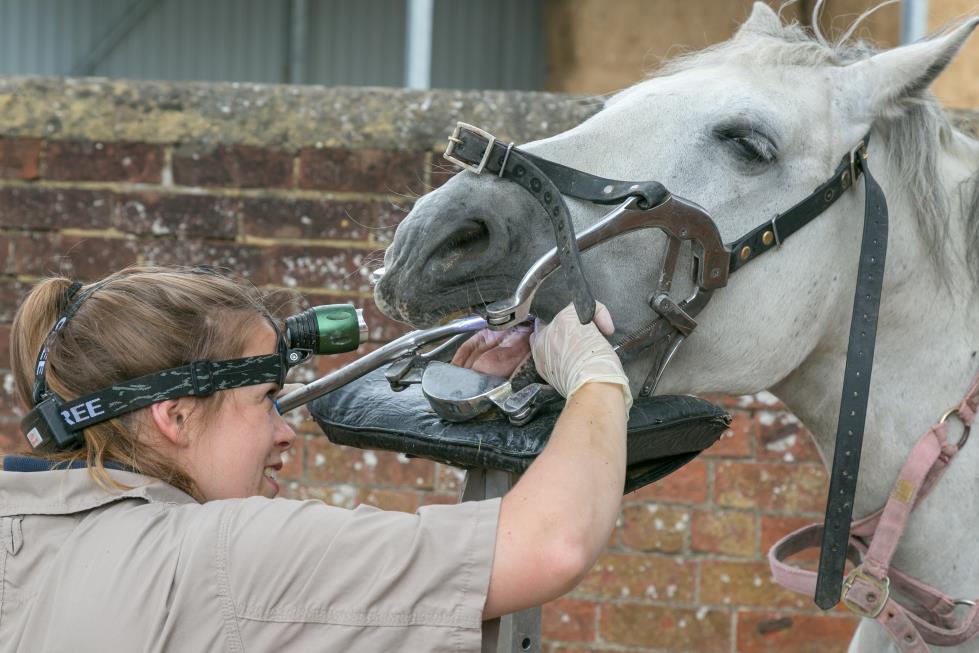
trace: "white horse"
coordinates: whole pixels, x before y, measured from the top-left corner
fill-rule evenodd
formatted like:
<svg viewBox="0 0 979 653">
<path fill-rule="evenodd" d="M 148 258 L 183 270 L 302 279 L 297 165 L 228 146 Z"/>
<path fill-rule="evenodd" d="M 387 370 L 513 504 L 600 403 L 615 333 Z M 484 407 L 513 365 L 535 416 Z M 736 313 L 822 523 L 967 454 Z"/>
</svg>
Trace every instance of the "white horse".
<svg viewBox="0 0 979 653">
<path fill-rule="evenodd" d="M 881 508 L 912 445 L 945 411 L 959 401 L 979 368 L 979 143 L 951 127 L 927 89 L 963 45 L 979 21 L 974 20 L 931 40 L 881 52 L 811 37 L 796 26 L 785 26 L 770 8 L 757 2 L 751 16 L 731 40 L 672 62 L 655 76 L 611 97 L 602 111 L 571 131 L 523 147 L 536 155 L 611 179 L 658 180 L 674 193 L 708 208 L 727 243 L 794 204 L 830 176 L 841 157 L 872 129 L 868 164 L 887 195 L 891 224 L 870 401 L 854 514 L 855 519 Z M 774 393 L 809 427 L 827 464 L 832 458 L 863 216 L 862 182 L 791 239 L 738 272 L 697 318 L 699 325 L 665 372 L 657 391 L 665 393 Z M 399 229 L 385 259 L 386 275 L 375 292 L 380 306 L 396 318 L 424 325 L 461 308 L 506 297 L 530 262 L 554 245 L 551 232 L 530 195 L 509 182 L 465 173 L 420 200 Z M 893 565 L 954 597 L 979 599 L 979 441 L 964 448 L 933 492 L 913 514 Z M 629 333 L 654 316 L 644 301 L 655 287 L 661 264 L 661 234 L 645 231 L 624 237 L 583 254 L 584 268 L 597 298 L 609 306 L 620 333 Z M 864 619 L 851 646 L 850 653 L 892 650 L 887 634 L 874 622 Z M 559 280 L 544 287 L 533 309 L 546 319 L 569 300 Z M 569 200 L 578 231 L 602 217 L 601 207 Z M 637 391 L 649 367 L 637 364 L 627 370 Z M 978 638 L 947 651 L 979 653 Z"/>
</svg>

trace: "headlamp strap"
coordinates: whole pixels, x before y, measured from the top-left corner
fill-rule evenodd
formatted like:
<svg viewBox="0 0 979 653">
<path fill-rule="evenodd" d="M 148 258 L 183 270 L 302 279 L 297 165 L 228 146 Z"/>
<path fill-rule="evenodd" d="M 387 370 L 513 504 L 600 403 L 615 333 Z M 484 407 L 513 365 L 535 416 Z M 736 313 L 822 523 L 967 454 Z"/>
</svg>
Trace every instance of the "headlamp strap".
<svg viewBox="0 0 979 653">
<path fill-rule="evenodd" d="M 67 431 L 74 432 L 161 401 L 189 396 L 206 397 L 215 392 L 239 387 L 269 383 L 280 383 L 282 371 L 282 359 L 278 353 L 260 356 L 227 360 L 218 362 L 200 361 L 150 374 L 63 403 L 58 406 L 58 412 Z"/>
</svg>

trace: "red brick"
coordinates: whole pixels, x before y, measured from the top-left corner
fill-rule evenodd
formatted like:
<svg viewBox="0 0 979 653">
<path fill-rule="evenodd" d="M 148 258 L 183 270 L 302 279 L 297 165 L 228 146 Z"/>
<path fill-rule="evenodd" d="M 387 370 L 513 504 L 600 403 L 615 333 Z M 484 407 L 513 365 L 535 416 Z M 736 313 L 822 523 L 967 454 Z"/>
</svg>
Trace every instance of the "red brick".
<svg viewBox="0 0 979 653">
<path fill-rule="evenodd" d="M 364 241 L 368 239 L 373 224 L 377 203 L 324 200 L 311 200 L 280 197 L 242 198 L 242 210 L 245 234 L 251 236 L 286 239 L 315 239 Z"/>
<path fill-rule="evenodd" d="M 376 203 L 375 220 L 371 235 L 372 241 L 384 249 L 392 243 L 398 226 L 407 216 L 413 207 L 413 202 L 405 198 L 396 203 L 386 202 L 380 202 Z"/>
<path fill-rule="evenodd" d="M 311 246 L 283 245 L 269 248 L 269 257 L 271 265 L 271 282 L 288 287 L 320 288 L 325 292 L 367 292 L 371 290 L 366 262 L 368 252 L 356 249 L 322 246 Z"/>
<path fill-rule="evenodd" d="M 758 444 L 757 449 L 757 459 L 787 462 L 822 462 L 814 442 L 808 430 L 790 413 L 778 411 L 759 411 L 756 415 Z"/>
<path fill-rule="evenodd" d="M 590 601 L 586 601 L 570 599 L 560 599 L 544 605 L 542 609 L 542 636 L 547 639 L 574 642 L 590 642 L 595 641 L 597 605 Z"/>
<path fill-rule="evenodd" d="M 771 547 L 781 538 L 798 529 L 821 520 L 821 518 L 808 518 L 770 515 L 762 515 L 761 520 L 761 547 L 760 552 L 763 556 L 768 554 Z M 811 551 L 793 556 L 790 560 L 794 562 L 801 561 L 818 561 L 818 548 Z"/>
<path fill-rule="evenodd" d="M 137 183 L 160 183 L 164 158 L 162 146 L 143 143 L 121 142 L 64 141 L 50 141 L 47 146 L 45 177 L 56 180 L 99 181 L 117 181 Z"/>
<path fill-rule="evenodd" d="M 24 435 L 21 433 L 18 420 L 2 419 L 0 422 L 0 459 L 5 455 L 20 453 L 25 453 L 29 452 L 30 448 Z"/>
<path fill-rule="evenodd" d="M 833 614 L 817 615 L 808 615 L 745 611 L 737 613 L 736 628 L 737 653 L 782 653 L 788 651 L 795 653 L 846 653 L 849 643 L 859 622 L 858 618 Z"/>
<path fill-rule="evenodd" d="M 732 561 L 703 559 L 700 563 L 700 601 L 708 605 L 754 606 L 803 609 L 815 607 L 810 598 L 782 588 L 773 582 L 767 561 Z"/>
<path fill-rule="evenodd" d="M 257 188 L 289 188 L 293 181 L 293 154 L 285 150 L 243 145 L 183 145 L 175 149 L 172 156 L 173 181 L 176 185 L 187 186 Z"/>
<path fill-rule="evenodd" d="M 459 167 L 445 160 L 440 156 L 433 156 L 433 162 L 431 167 L 430 180 L 430 185 L 432 189 L 439 188 L 458 174 L 461 170 Z"/>
<path fill-rule="evenodd" d="M 456 494 L 446 494 L 435 492 L 421 492 L 421 505 L 453 505 L 459 503 L 459 496 Z"/>
<path fill-rule="evenodd" d="M 730 650 L 732 635 L 731 617 L 729 611 L 703 608 L 697 610 L 624 603 L 603 605 L 600 620 L 600 637 L 605 642 L 623 645 L 644 646 L 661 650 L 680 650 L 695 653 L 726 653 Z"/>
<path fill-rule="evenodd" d="M 10 349 L 9 345 L 11 332 L 11 325 L 9 324 L 0 323 L 0 369 L 9 370 L 10 368 Z"/>
<path fill-rule="evenodd" d="M 374 485 L 420 489 L 431 489 L 434 484 L 434 462 L 383 451 L 374 451 L 335 445 L 324 438 L 314 438 L 307 443 L 307 479 L 314 481 Z"/>
<path fill-rule="evenodd" d="M 59 274 L 83 280 L 99 279 L 114 271 L 137 262 L 136 242 L 128 240 L 70 236 L 52 233 L 37 233 L 25 236 L 12 237 L 13 251 L 12 260 L 8 260 L 8 270 L 16 274 L 39 276 Z"/>
<path fill-rule="evenodd" d="M 544 643 L 547 648 L 543 649 L 550 653 L 622 653 L 623 649 L 611 649 L 600 646 L 589 646 L 559 643 L 559 642 L 552 643 L 545 641 Z"/>
<path fill-rule="evenodd" d="M 19 306 L 33 285 L 11 279 L 0 279 L 0 322 L 8 323 L 12 321 Z M 10 241 L 0 236 L 0 255 L 3 255 L 3 267 L 6 268 L 10 257 L 5 254 L 10 246 Z M 4 348 L 10 349 L 7 344 L 3 343 Z"/>
<path fill-rule="evenodd" d="M 395 339 L 413 330 L 412 326 L 392 319 L 380 311 L 372 299 L 364 299 L 360 305 L 364 308 L 364 315 L 370 330 L 370 341 L 387 342 Z"/>
<path fill-rule="evenodd" d="M 695 459 L 676 472 L 654 483 L 629 494 L 623 498 L 626 503 L 641 501 L 660 501 L 690 504 L 699 504 L 706 501 L 708 489 L 707 480 L 708 465 L 703 459 Z"/>
<path fill-rule="evenodd" d="M 631 504 L 623 507 L 620 531 L 620 539 L 624 546 L 634 549 L 649 551 L 678 552 L 682 550 L 690 524 L 690 513 L 679 508 L 651 504 Z"/>
<path fill-rule="evenodd" d="M 357 503 L 370 505 L 385 510 L 413 513 L 417 510 L 420 504 L 420 498 L 418 493 L 413 491 L 373 488 L 360 488 L 357 497 Z"/>
<path fill-rule="evenodd" d="M 456 496 L 460 496 L 465 484 L 466 470 L 450 465 L 442 463 L 437 463 L 436 469 L 435 489 L 440 492 Z"/>
<path fill-rule="evenodd" d="M 294 442 L 293 447 L 287 452 L 282 455 L 284 464 L 278 475 L 279 480 L 292 481 L 297 481 L 302 479 L 304 471 L 305 436 L 299 435 Z"/>
<path fill-rule="evenodd" d="M 233 240 L 237 234 L 241 200 L 217 196 L 146 192 L 116 195 L 112 214 L 114 226 L 123 231 L 144 236 L 160 236 L 173 235 L 183 238 L 204 238 Z"/>
<path fill-rule="evenodd" d="M 691 548 L 694 552 L 711 553 L 747 557 L 754 556 L 757 551 L 757 535 L 758 529 L 756 516 L 750 512 L 711 509 L 694 511 L 691 528 Z"/>
<path fill-rule="evenodd" d="M 281 495 L 285 498 L 300 500 L 317 500 L 335 506 L 348 509 L 354 508 L 357 504 L 358 488 L 350 484 L 328 485 L 313 485 L 291 481 L 286 484 Z"/>
<path fill-rule="evenodd" d="M 7 179 L 33 180 L 39 178 L 39 166 L 41 147 L 41 140 L 34 138 L 0 138 L 0 178 Z"/>
<path fill-rule="evenodd" d="M 31 186 L 0 188 L 0 226 L 21 229 L 45 230 L 71 228 L 104 229 L 110 226 L 110 214 L 111 198 L 108 192 L 71 189 L 60 189 Z"/>
<path fill-rule="evenodd" d="M 685 603 L 692 602 L 694 594 L 695 564 L 672 556 L 607 552 L 603 555 L 574 591 L 576 596 L 610 599 L 649 599 Z"/>
<path fill-rule="evenodd" d="M 715 470 L 715 500 L 719 505 L 740 508 L 758 507 L 770 511 L 801 512 L 818 513 L 824 507 L 827 488 L 826 474 L 822 467 L 808 464 L 760 463 L 726 461 L 718 464 Z"/>
<path fill-rule="evenodd" d="M 424 157 L 423 153 L 364 149 L 360 150 L 351 150 L 331 148 L 306 148 L 300 151 L 300 173 L 299 184 L 301 188 L 341 191 L 371 192 L 389 194 L 409 194 L 414 196 L 423 191 Z"/>
<path fill-rule="evenodd" d="M 721 438 L 705 451 L 703 455 L 710 457 L 742 457 L 751 456 L 755 434 L 754 421 L 750 413 L 735 410 L 732 414 L 733 419 L 729 428 L 722 434 Z"/>
<path fill-rule="evenodd" d="M 257 285 L 264 285 L 270 283 L 270 260 L 273 255 L 272 249 L 223 241 L 154 239 L 150 241 L 140 241 L 146 265 L 178 266 L 207 266 L 213 268 L 223 268 L 237 273 Z"/>
</svg>

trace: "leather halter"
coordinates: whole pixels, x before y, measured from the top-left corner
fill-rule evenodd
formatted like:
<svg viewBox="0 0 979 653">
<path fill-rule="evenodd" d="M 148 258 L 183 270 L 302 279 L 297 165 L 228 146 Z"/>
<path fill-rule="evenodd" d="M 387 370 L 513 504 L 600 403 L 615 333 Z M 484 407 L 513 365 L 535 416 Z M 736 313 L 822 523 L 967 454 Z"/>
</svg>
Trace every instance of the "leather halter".
<svg viewBox="0 0 979 653">
<path fill-rule="evenodd" d="M 831 609 L 840 599 L 868 400 L 888 233 L 888 213 L 883 191 L 871 175 L 867 163 L 869 134 L 843 157 L 831 177 L 800 202 L 734 241 L 730 246 L 698 241 L 706 259 L 719 248 L 727 255 L 727 271 L 709 265 L 699 273 L 701 289 L 710 290 L 726 285 L 727 275 L 775 247 L 829 208 L 863 173 L 865 185 L 864 225 L 850 328 L 837 433 L 815 595 L 815 602 L 823 609 Z M 633 202 L 638 210 L 656 211 L 670 205 L 671 193 L 657 181 L 631 182 L 604 178 L 537 157 L 470 125 L 459 123 L 449 140 L 445 158 L 477 174 L 487 172 L 512 181 L 529 191 L 546 212 L 555 233 L 557 249 L 570 293 L 582 324 L 592 319 L 595 303 L 580 265 L 580 256 L 563 194 L 598 204 Z M 693 318 L 673 303 L 670 316 L 654 305 L 654 309 L 675 328 L 680 337 L 667 343 L 654 357 L 656 363 L 640 394 L 649 394 L 680 341 L 697 325 Z M 675 266 L 677 251 L 671 246 L 666 259 Z M 662 332 L 649 325 L 640 330 L 655 334 Z M 703 217 L 712 222 L 708 212 L 701 210 Z M 694 203 L 684 200 L 685 204 L 699 210 Z"/>
</svg>

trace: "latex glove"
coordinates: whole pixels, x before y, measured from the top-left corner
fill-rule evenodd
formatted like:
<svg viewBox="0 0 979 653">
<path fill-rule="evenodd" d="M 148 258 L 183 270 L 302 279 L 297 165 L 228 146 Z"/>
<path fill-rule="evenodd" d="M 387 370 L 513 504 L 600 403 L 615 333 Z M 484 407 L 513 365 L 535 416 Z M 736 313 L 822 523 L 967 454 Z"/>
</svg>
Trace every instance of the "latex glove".
<svg viewBox="0 0 979 653">
<path fill-rule="evenodd" d="M 522 325 L 503 331 L 484 329 L 475 334 L 458 349 L 450 363 L 500 377 L 509 378 L 530 355 L 529 339 L 534 327 L 530 325 Z"/>
<path fill-rule="evenodd" d="M 530 340 L 532 354 L 538 371 L 560 394 L 568 399 L 587 382 L 601 382 L 617 384 L 622 387 L 627 414 L 633 403 L 628 379 L 617 356 L 603 334 L 610 335 L 615 331 L 608 309 L 602 303 L 597 303 L 593 322 L 584 325 L 580 324 L 574 306 L 570 305 L 559 312 L 549 324 L 538 327 Z"/>
</svg>

